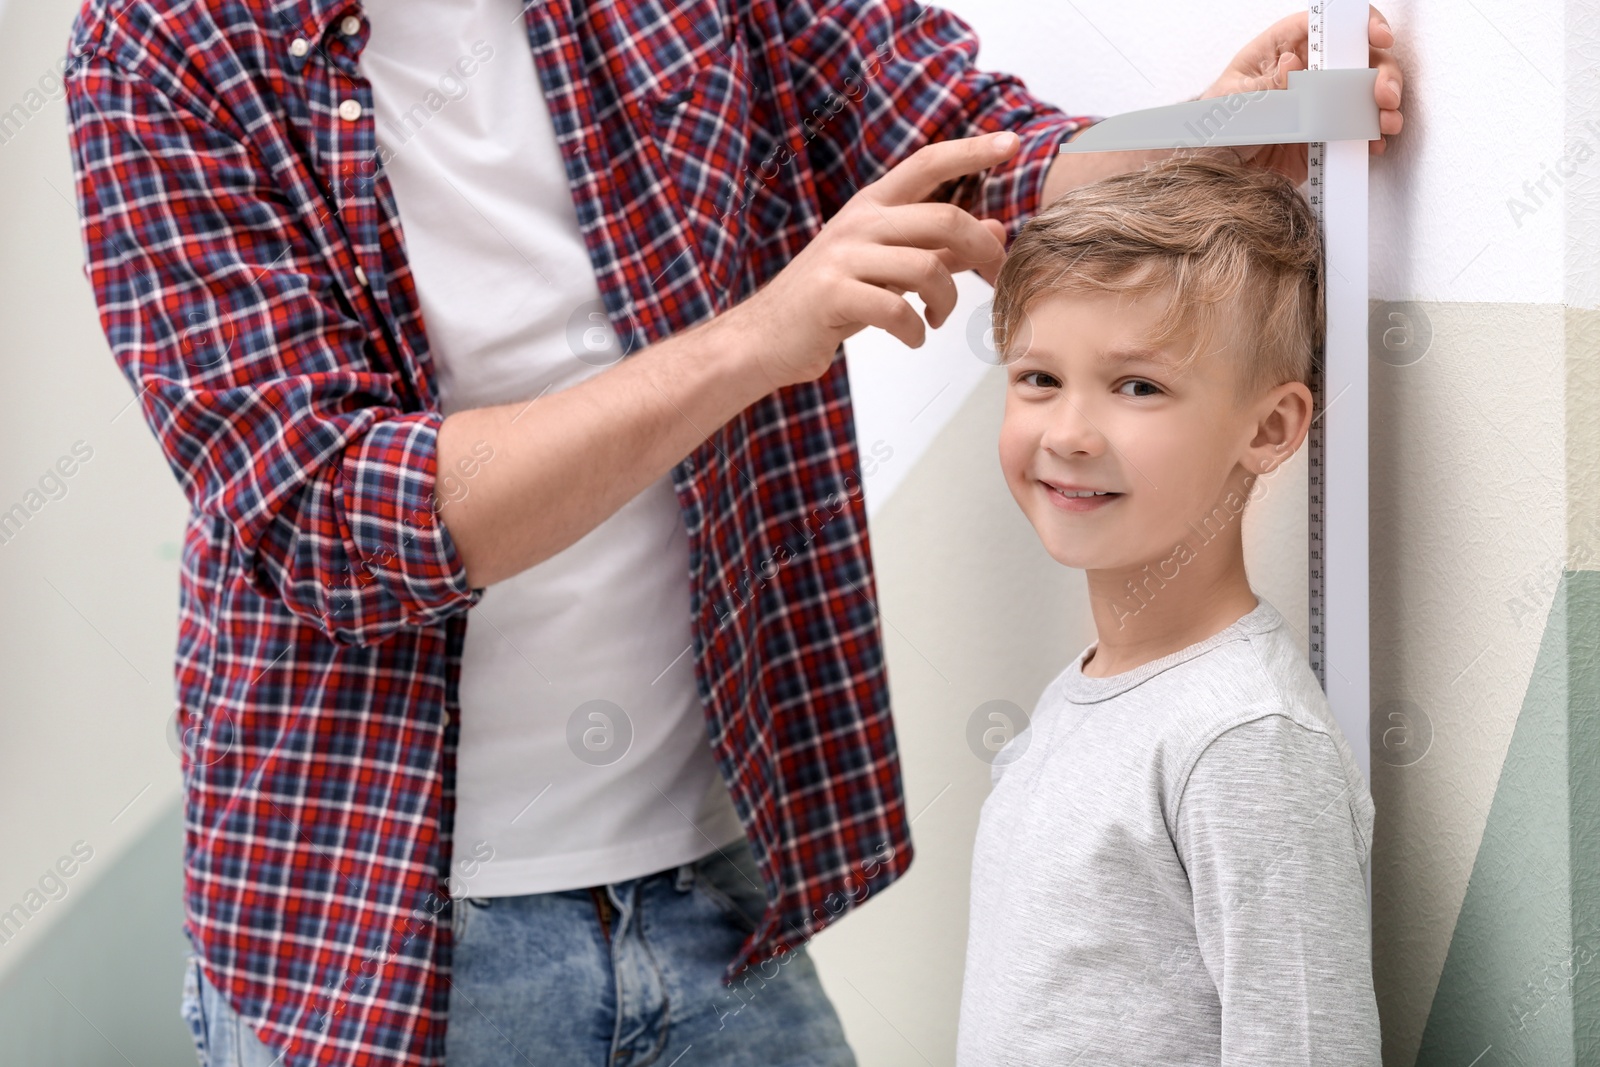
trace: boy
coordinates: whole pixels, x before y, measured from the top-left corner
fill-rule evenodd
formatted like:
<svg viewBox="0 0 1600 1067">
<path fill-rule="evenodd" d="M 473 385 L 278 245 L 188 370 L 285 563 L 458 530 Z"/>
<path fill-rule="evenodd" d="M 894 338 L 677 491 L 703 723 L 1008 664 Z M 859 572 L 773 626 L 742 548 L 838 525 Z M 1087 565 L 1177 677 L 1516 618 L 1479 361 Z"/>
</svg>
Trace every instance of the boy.
<svg viewBox="0 0 1600 1067">
<path fill-rule="evenodd" d="M 996 283 L 993 314 L 1008 388 L 999 451 L 1008 486 L 1054 560 L 1085 570 L 1098 637 L 1043 691 L 1029 726 L 998 754 L 974 849 L 969 940 L 958 1040 L 958 1065 L 1187 1065 L 1343 1067 L 1380 1064 L 1378 1016 L 1371 979 L 1365 873 L 1374 816 L 1369 792 L 1287 621 L 1249 586 L 1242 557 L 1242 512 L 1254 483 L 1295 453 L 1313 418 L 1307 379 L 1322 324 L 1320 239 L 1311 209 L 1285 178 L 1232 164 L 1180 157 L 1072 191 L 1029 221 L 1016 238 Z"/>
</svg>

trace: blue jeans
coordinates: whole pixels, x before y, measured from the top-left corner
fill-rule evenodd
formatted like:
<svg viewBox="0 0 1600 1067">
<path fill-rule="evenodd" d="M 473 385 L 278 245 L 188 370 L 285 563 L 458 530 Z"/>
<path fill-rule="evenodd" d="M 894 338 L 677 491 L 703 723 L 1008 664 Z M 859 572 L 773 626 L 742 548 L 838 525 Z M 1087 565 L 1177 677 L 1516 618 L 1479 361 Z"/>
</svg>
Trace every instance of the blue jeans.
<svg viewBox="0 0 1600 1067">
<path fill-rule="evenodd" d="M 743 972 L 730 988 L 720 984 L 722 971 L 764 910 L 764 890 L 749 844 L 743 838 L 688 864 L 602 887 L 454 902 L 455 947 L 446 1042 L 447 1067 L 501 1067 L 511 1064 L 611 1067 L 745 1067 L 856 1067 L 855 1058 L 805 948 Z M 191 961 L 183 1003 L 204 1067 L 268 1067 L 276 1061 Z"/>
</svg>

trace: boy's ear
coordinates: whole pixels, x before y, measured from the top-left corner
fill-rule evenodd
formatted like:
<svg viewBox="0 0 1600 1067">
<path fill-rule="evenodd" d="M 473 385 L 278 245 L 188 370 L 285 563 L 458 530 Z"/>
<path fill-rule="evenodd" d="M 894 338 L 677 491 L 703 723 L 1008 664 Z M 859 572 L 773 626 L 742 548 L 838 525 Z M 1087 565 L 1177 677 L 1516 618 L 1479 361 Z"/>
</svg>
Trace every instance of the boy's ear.
<svg viewBox="0 0 1600 1067">
<path fill-rule="evenodd" d="M 1287 382 L 1269 391 L 1256 407 L 1256 431 L 1248 446 L 1249 469 L 1257 476 L 1268 475 L 1294 455 L 1308 434 L 1313 415 L 1313 400 L 1309 387 L 1300 382 Z"/>
</svg>

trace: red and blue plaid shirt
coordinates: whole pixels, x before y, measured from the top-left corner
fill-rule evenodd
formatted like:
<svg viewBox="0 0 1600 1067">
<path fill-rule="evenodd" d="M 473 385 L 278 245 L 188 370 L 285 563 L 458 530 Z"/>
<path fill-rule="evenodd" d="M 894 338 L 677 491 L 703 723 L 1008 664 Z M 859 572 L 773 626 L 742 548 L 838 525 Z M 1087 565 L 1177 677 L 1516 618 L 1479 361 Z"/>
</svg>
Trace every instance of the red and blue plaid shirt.
<svg viewBox="0 0 1600 1067">
<path fill-rule="evenodd" d="M 448 996 L 451 839 L 458 675 L 469 610 L 480 598 L 435 507 L 437 387 L 393 198 L 378 161 L 371 92 L 358 64 L 368 33 L 358 0 L 88 0 L 71 32 L 70 131 L 89 276 L 109 345 L 192 508 L 182 554 L 176 696 L 184 740 L 186 924 L 210 978 L 285 1064 L 440 1065 Z M 632 352 L 731 307 L 778 271 L 854 193 L 925 143 L 1006 128 L 1022 136 L 1019 154 L 993 171 L 946 184 L 938 196 L 1016 231 L 1035 210 L 1058 144 L 1087 122 L 1034 100 L 1016 77 L 973 69 L 979 41 L 955 15 L 906 0 L 755 0 L 730 12 L 715 0 L 631 0 L 601 5 L 531 4 L 526 26 L 597 280 L 623 350 Z M 714 751 L 766 880 L 768 909 L 726 974 L 787 952 L 905 872 L 912 854 L 891 717 L 845 362 L 839 358 L 819 380 L 780 389 L 731 419 L 672 472 L 689 538 L 696 673 Z"/>
</svg>

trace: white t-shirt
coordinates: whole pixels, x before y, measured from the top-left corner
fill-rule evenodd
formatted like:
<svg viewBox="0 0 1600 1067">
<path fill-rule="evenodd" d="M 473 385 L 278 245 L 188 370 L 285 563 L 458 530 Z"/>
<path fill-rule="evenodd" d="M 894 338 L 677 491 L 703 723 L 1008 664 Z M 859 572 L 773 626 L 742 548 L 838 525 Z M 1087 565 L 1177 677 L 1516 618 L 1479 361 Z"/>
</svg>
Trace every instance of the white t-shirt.
<svg viewBox="0 0 1600 1067">
<path fill-rule="evenodd" d="M 469 618 L 459 688 L 461 713 L 451 886 L 456 895 L 483 897 L 563 890 L 630 878 L 696 859 L 743 834 L 711 752 L 695 681 L 686 530 L 668 473 L 577 542 L 548 560 L 488 588 Z M 570 387 L 616 363 L 619 345 L 604 311 L 517 0 L 366 0 L 372 32 L 360 64 L 372 87 L 379 148 L 396 198 L 445 413 L 523 400 Z M 470 477 L 449 489 L 471 493 Z"/>
</svg>

